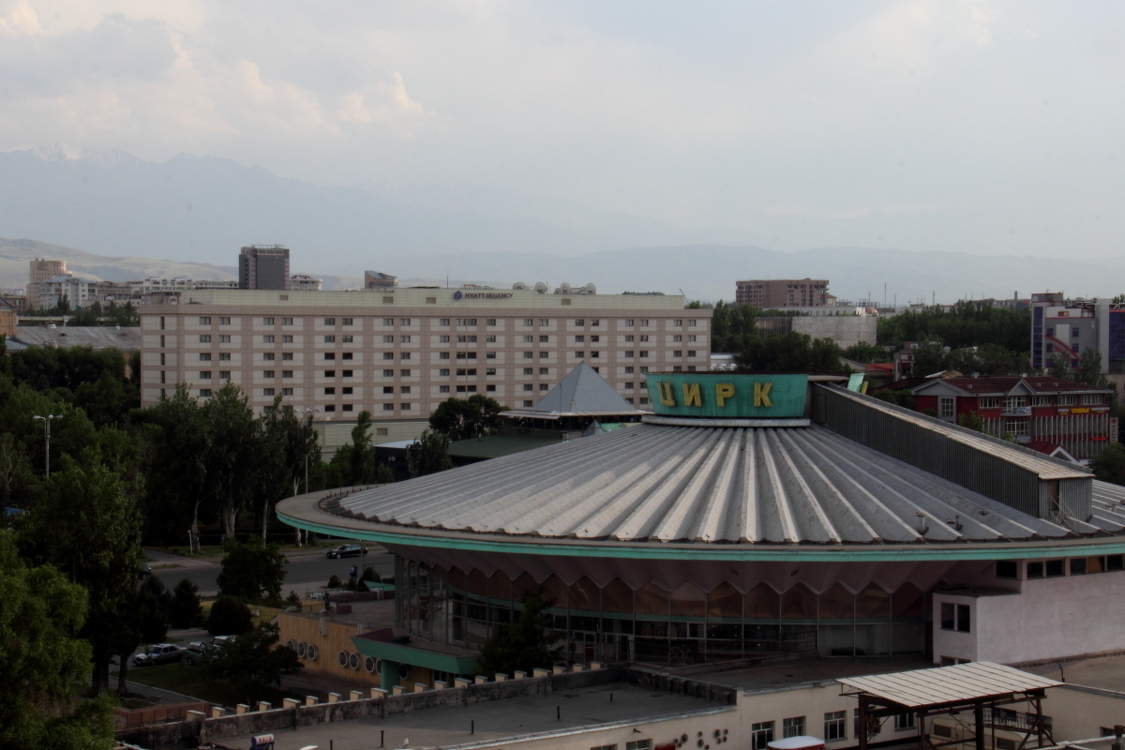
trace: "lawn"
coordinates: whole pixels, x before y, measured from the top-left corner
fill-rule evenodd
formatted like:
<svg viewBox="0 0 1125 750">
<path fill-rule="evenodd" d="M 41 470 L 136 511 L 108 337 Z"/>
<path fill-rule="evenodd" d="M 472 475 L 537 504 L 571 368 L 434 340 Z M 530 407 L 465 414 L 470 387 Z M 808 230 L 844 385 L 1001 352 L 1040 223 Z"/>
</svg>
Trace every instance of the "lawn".
<svg viewBox="0 0 1125 750">
<path fill-rule="evenodd" d="M 251 695 L 239 694 L 228 684 L 221 682 L 210 684 L 202 678 L 200 670 L 194 667 L 189 667 L 184 662 L 141 668 L 129 668 L 129 681 L 135 682 L 179 693 L 195 698 L 230 707 L 240 703 L 255 704 L 260 700 L 270 701 L 276 707 L 282 706 L 282 699 L 287 697 L 303 700 L 303 695 L 288 692 L 272 687 L 263 688 Z"/>
</svg>

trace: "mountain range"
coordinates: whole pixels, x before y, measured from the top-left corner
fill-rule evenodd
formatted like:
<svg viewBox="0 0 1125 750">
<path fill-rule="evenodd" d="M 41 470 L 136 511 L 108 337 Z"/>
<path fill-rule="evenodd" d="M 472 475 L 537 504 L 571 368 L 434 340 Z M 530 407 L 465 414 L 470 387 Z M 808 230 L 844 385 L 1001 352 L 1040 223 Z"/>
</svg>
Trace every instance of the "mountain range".
<svg viewBox="0 0 1125 750">
<path fill-rule="evenodd" d="M 661 291 L 706 300 L 733 299 L 736 278 L 828 278 L 832 293 L 851 300 L 866 298 L 899 302 L 1011 296 L 1050 289 L 1074 296 L 1112 296 L 1124 291 L 1109 259 L 1023 257 L 860 247 L 827 247 L 785 252 L 759 247 L 745 231 L 723 228 L 685 229 L 651 218 L 601 212 L 578 203 L 475 186 L 396 186 L 374 182 L 346 187 L 324 187 L 222 159 L 178 156 L 161 163 L 145 161 L 118 150 L 73 155 L 59 148 L 0 152 L 0 236 L 26 239 L 0 241 L 0 286 L 13 287 L 27 283 L 27 260 L 36 257 L 64 258 L 76 273 L 109 280 L 172 275 L 233 279 L 239 246 L 282 243 L 292 251 L 291 270 L 323 278 L 327 289 L 356 287 L 365 268 L 396 274 L 403 284 L 479 283 L 500 286 L 515 282 L 583 285 L 593 281 L 602 292 Z"/>
</svg>

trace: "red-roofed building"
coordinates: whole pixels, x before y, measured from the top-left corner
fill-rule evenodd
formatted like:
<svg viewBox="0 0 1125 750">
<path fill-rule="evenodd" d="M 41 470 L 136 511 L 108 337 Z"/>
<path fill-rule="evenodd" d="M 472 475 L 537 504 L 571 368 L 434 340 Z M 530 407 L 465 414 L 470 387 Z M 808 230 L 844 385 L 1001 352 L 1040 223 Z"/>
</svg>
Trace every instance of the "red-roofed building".
<svg viewBox="0 0 1125 750">
<path fill-rule="evenodd" d="M 930 380 L 912 388 L 919 410 L 933 409 L 940 419 L 955 423 L 960 416 L 974 413 L 983 420 L 985 433 L 1000 437 L 1009 435 L 1020 443 L 1050 455 L 1059 447 L 1080 460 L 1090 459 L 1101 452 L 1110 437 L 1110 389 L 1097 388 L 1081 383 L 1044 376 L 1010 377 L 962 377 Z"/>
</svg>

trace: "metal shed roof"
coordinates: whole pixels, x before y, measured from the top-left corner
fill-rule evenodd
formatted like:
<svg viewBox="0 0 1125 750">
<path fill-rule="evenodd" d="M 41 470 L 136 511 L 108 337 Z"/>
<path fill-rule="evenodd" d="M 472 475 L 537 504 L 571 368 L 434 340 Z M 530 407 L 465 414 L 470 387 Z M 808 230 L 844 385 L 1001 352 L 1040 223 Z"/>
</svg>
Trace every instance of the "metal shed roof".
<svg viewBox="0 0 1125 750">
<path fill-rule="evenodd" d="M 45 326 L 19 326 L 13 340 L 28 346 L 63 347 L 88 346 L 96 350 L 115 348 L 125 352 L 139 351 L 141 344 L 141 327 L 85 326 L 49 327 Z"/>
<path fill-rule="evenodd" d="M 836 680 L 848 689 L 846 694 L 865 693 L 907 708 L 916 709 L 1030 692 L 1060 685 L 1059 682 L 992 662 L 973 662 L 959 665 L 861 677 L 843 678 Z"/>
</svg>

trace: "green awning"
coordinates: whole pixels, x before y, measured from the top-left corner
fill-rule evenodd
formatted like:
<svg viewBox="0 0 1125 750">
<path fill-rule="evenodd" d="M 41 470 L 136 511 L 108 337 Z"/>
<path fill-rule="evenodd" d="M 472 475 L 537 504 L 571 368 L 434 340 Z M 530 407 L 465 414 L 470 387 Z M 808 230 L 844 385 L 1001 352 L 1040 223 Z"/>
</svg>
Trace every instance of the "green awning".
<svg viewBox="0 0 1125 750">
<path fill-rule="evenodd" d="M 471 656 L 461 657 L 429 651 L 386 641 L 378 641 L 354 635 L 350 640 L 360 654 L 403 664 L 447 672 L 458 675 L 471 675 L 476 673 L 477 659 Z"/>
</svg>

